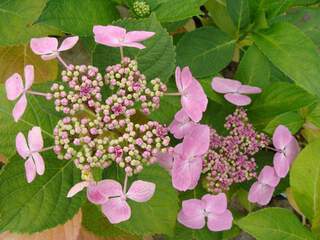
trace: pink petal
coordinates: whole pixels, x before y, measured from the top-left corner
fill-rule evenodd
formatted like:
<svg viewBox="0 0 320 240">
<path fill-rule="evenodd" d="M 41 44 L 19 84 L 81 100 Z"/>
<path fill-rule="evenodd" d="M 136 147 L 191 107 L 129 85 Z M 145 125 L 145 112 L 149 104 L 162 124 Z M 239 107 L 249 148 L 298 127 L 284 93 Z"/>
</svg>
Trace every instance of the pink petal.
<svg viewBox="0 0 320 240">
<path fill-rule="evenodd" d="M 225 210 L 223 213 L 219 214 L 209 214 L 208 217 L 208 229 L 211 231 L 215 231 L 215 232 L 219 231 L 223 231 L 231 229 L 232 225 L 233 218 L 232 214 L 229 210 Z"/>
<path fill-rule="evenodd" d="M 88 200 L 92 203 L 101 205 L 102 204 L 106 203 L 108 200 L 108 196 L 105 196 L 100 190 L 99 182 L 98 184 L 94 183 L 92 183 L 88 185 L 87 190 L 87 196 Z"/>
<path fill-rule="evenodd" d="M 207 194 L 202 197 L 202 201 L 204 201 L 206 206 L 205 205 L 206 212 L 212 213 L 215 214 L 220 214 L 224 213 L 227 209 L 227 199 L 225 194 L 224 193 L 220 193 L 216 195 Z"/>
<path fill-rule="evenodd" d="M 268 185 L 272 187 L 276 187 L 279 183 L 280 179 L 276 173 L 275 169 L 273 167 L 269 166 L 265 166 L 261 171 L 258 177 L 258 181 L 261 183 Z"/>
<path fill-rule="evenodd" d="M 143 45 L 144 44 L 138 43 L 132 42 L 134 43 L 121 43 L 121 46 L 131 47 L 141 49 L 147 48 Z"/>
<path fill-rule="evenodd" d="M 18 121 L 22 116 L 26 109 L 27 105 L 27 99 L 25 94 L 23 94 L 18 101 L 14 107 L 13 111 L 12 112 L 13 117 L 15 121 L 15 122 L 19 122 Z"/>
<path fill-rule="evenodd" d="M 250 86 L 248 85 L 241 85 L 239 89 L 238 88 L 238 93 L 243 94 L 257 94 L 262 92 L 261 88 L 257 87 Z"/>
<path fill-rule="evenodd" d="M 154 32 L 142 31 L 131 31 L 127 33 L 125 37 L 125 43 L 140 42 L 148 39 L 155 35 L 155 33 Z"/>
<path fill-rule="evenodd" d="M 274 190 L 274 188 L 270 186 L 264 184 L 258 183 L 260 182 L 255 182 L 251 187 L 249 191 L 248 200 L 253 203 L 257 203 L 261 205 L 266 205 L 271 201 Z"/>
<path fill-rule="evenodd" d="M 182 208 L 178 215 L 178 221 L 183 225 L 189 228 L 196 229 L 200 229 L 204 227 L 205 225 L 204 207 L 204 203 L 200 200 L 196 199 L 189 199 L 191 200 L 186 200 L 182 202 Z"/>
<path fill-rule="evenodd" d="M 133 182 L 126 195 L 128 198 L 137 202 L 145 202 L 149 200 L 154 194 L 156 185 L 153 183 L 140 180 Z"/>
<path fill-rule="evenodd" d="M 36 54 L 40 55 L 52 53 L 52 52 L 57 51 L 58 46 L 58 42 L 56 38 L 48 37 L 45 37 L 41 38 L 35 38 L 31 39 L 30 46 L 33 52 Z"/>
<path fill-rule="evenodd" d="M 296 139 L 294 138 L 296 137 L 292 137 L 292 140 L 290 141 L 286 147 L 285 152 L 287 159 L 288 160 L 290 165 L 291 165 L 297 156 L 300 150 L 299 144 L 298 143 Z"/>
<path fill-rule="evenodd" d="M 175 72 L 175 77 L 176 85 L 178 89 L 178 90 L 181 94 L 182 90 L 181 75 L 181 68 L 178 66 L 177 65 Z"/>
<path fill-rule="evenodd" d="M 43 140 L 41 132 L 41 128 L 39 127 L 34 127 L 29 131 L 28 136 L 28 144 L 32 152 L 39 152 L 43 147 Z"/>
<path fill-rule="evenodd" d="M 58 50 L 59 52 L 68 50 L 74 47 L 78 41 L 79 39 L 79 37 L 77 36 L 72 36 L 74 37 L 69 37 L 63 40 L 62 44 L 61 45 Z"/>
<path fill-rule="evenodd" d="M 97 185 L 99 190 L 104 196 L 109 197 L 119 196 L 123 196 L 123 191 L 122 187 L 120 183 L 114 180 L 106 179 L 107 180 L 103 180 L 97 183 L 99 184 Z"/>
<path fill-rule="evenodd" d="M 174 119 L 179 122 L 186 122 L 190 121 L 190 120 L 187 114 L 186 113 L 183 109 L 180 109 L 175 115 Z"/>
<path fill-rule="evenodd" d="M 24 89 L 23 82 L 21 77 L 20 74 L 16 73 L 15 73 L 6 80 L 5 85 L 7 96 L 8 99 L 10 100 L 14 100 L 16 99 L 23 93 Z"/>
<path fill-rule="evenodd" d="M 212 79 L 212 83 L 211 85 L 213 89 L 214 90 L 219 93 L 233 93 L 237 92 L 241 85 L 241 82 L 240 82 L 236 80 L 228 79 L 220 77 L 215 77 Z"/>
<path fill-rule="evenodd" d="M 251 98 L 245 95 L 240 94 L 236 93 L 228 93 L 224 95 L 224 98 L 231 103 L 237 106 L 245 106 L 250 104 L 251 102 Z"/>
<path fill-rule="evenodd" d="M 273 139 L 273 144 L 277 149 L 282 150 L 284 149 L 287 144 L 291 141 L 293 136 L 287 127 L 283 125 L 279 125 L 275 130 L 273 136 L 272 141 Z"/>
<path fill-rule="evenodd" d="M 30 151 L 28 146 L 26 140 L 25 136 L 20 132 L 19 132 L 16 137 L 16 149 L 18 153 L 22 158 L 26 159 L 29 155 Z"/>
<path fill-rule="evenodd" d="M 183 154 L 188 157 L 199 156 L 203 155 L 204 154 L 208 151 L 209 147 L 210 137 L 210 128 L 206 125 L 199 125 L 201 124 L 197 125 L 192 128 L 192 132 L 184 138 L 183 143 Z"/>
<path fill-rule="evenodd" d="M 192 84 L 193 78 L 192 74 L 189 68 L 190 67 L 184 67 L 182 70 L 182 72 L 178 66 L 176 69 L 176 84 L 178 89 L 181 94 L 183 94 L 186 89 Z M 177 78 L 178 77 L 180 78 Z"/>
<path fill-rule="evenodd" d="M 199 102 L 197 100 L 183 96 L 181 98 L 181 103 L 184 110 L 192 120 L 193 121 L 197 123 L 198 122 L 202 119 L 203 116 L 203 112 L 200 107 L 201 103 L 199 105 Z"/>
<path fill-rule="evenodd" d="M 32 158 L 30 156 L 26 162 L 25 160 L 25 172 L 28 184 L 29 183 L 30 183 L 35 179 L 36 173 L 36 167 L 34 163 Z"/>
<path fill-rule="evenodd" d="M 89 182 L 85 181 L 81 181 L 83 182 L 80 182 L 74 185 L 69 191 L 67 195 L 68 198 L 70 198 L 77 194 L 77 193 L 81 191 L 85 188 L 89 186 Z"/>
<path fill-rule="evenodd" d="M 113 198 L 107 201 L 102 207 L 102 211 L 104 214 L 108 219 L 110 223 L 115 224 L 128 220 L 131 216 L 131 209 L 127 202 L 119 197 L 117 198 Z"/>
<path fill-rule="evenodd" d="M 33 65 L 26 65 L 24 69 L 25 83 L 25 90 L 28 90 L 32 85 L 34 81 L 34 69 Z"/>
<path fill-rule="evenodd" d="M 191 121 L 185 122 L 178 122 L 178 121 L 174 119 L 172 123 L 169 125 L 169 129 L 172 134 L 173 134 L 176 139 L 181 139 L 185 137 L 188 134 L 193 131 L 193 127 L 197 124 Z"/>
<path fill-rule="evenodd" d="M 59 54 L 58 52 L 55 52 L 51 54 L 41 55 L 41 58 L 45 61 L 51 60 L 56 58 Z"/>
<path fill-rule="evenodd" d="M 165 169 L 171 173 L 173 162 L 173 155 L 172 153 L 164 152 L 166 153 L 161 152 L 158 152 L 155 157 L 156 157 L 156 162 Z"/>
<path fill-rule="evenodd" d="M 110 25 L 108 26 L 101 26 L 97 25 L 99 26 L 94 26 L 93 31 L 95 35 L 95 41 L 98 43 L 112 47 L 119 47 L 123 46 L 123 42 L 120 41 L 123 41 L 125 39 L 126 31 L 124 28 L 119 27 Z"/>
<path fill-rule="evenodd" d="M 45 170 L 45 166 L 44 161 L 42 157 L 39 153 L 33 153 L 32 156 L 33 159 L 35 164 L 37 174 L 39 175 L 43 175 Z"/>
<path fill-rule="evenodd" d="M 203 158 L 201 157 L 194 157 L 190 163 L 191 179 L 191 180 L 190 184 L 188 188 L 190 190 L 194 189 L 197 186 L 201 175 L 203 162 Z"/>
<path fill-rule="evenodd" d="M 290 166 L 290 160 L 282 153 L 278 152 L 274 155 L 273 162 L 274 168 L 276 173 L 279 177 L 283 178 L 288 174 Z"/>
</svg>

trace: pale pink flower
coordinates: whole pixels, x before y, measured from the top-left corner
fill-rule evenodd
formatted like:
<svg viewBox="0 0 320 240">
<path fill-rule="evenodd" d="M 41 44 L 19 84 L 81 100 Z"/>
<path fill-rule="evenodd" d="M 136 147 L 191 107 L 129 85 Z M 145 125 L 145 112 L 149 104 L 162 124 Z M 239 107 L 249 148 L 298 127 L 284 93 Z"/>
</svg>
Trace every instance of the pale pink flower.
<svg viewBox="0 0 320 240">
<path fill-rule="evenodd" d="M 5 85 L 7 96 L 8 99 L 12 101 L 19 99 L 13 109 L 12 114 L 16 122 L 19 120 L 25 111 L 27 106 L 27 102 L 26 93 L 31 87 L 33 83 L 34 79 L 34 67 L 31 65 L 26 65 L 24 69 L 25 84 L 24 86 L 22 78 L 20 74 L 16 73 L 11 76 L 6 80 Z"/>
<path fill-rule="evenodd" d="M 170 132 L 174 135 L 175 138 L 180 139 L 181 139 L 192 131 L 192 129 L 196 124 L 196 123 L 192 121 L 183 109 L 182 109 L 176 113 L 174 119 L 170 125 L 169 128 Z"/>
<path fill-rule="evenodd" d="M 44 160 L 43 159 L 39 152 L 43 149 L 43 140 L 40 127 L 33 127 L 28 134 L 28 142 L 24 136 L 20 131 L 16 137 L 16 149 L 18 153 L 22 158 L 26 160 L 25 163 L 25 171 L 28 184 L 33 181 L 37 174 L 39 175 L 43 175 L 45 170 Z"/>
<path fill-rule="evenodd" d="M 218 77 L 214 77 L 212 81 L 212 87 L 216 92 L 224 94 L 224 98 L 231 103 L 237 106 L 243 106 L 247 105 L 251 103 L 251 98 L 245 95 L 246 94 L 256 94 L 261 93 L 261 89 L 260 88 L 247 85 L 243 85 L 240 81 Z"/>
<path fill-rule="evenodd" d="M 155 155 L 156 159 L 156 163 L 157 163 L 165 169 L 171 174 L 173 163 L 173 152 L 168 152 L 162 153 L 164 152 L 159 152 Z"/>
<path fill-rule="evenodd" d="M 138 180 L 133 182 L 129 190 L 125 193 L 122 188 L 121 184 L 113 180 L 103 180 L 99 182 L 95 185 L 89 185 L 88 189 L 87 194 L 89 201 L 95 204 L 102 205 L 102 211 L 104 214 L 112 224 L 116 224 L 128 220 L 131 216 L 131 209 L 127 202 L 127 198 L 137 202 L 145 202 L 149 200 L 154 194 L 155 190 L 155 185 L 154 183 Z"/>
<path fill-rule="evenodd" d="M 275 130 L 274 134 L 273 135 L 273 144 L 277 151 L 275 155 L 274 156 L 273 162 L 275 170 L 278 176 L 282 178 L 286 176 L 293 161 L 296 157 L 300 150 L 297 140 L 295 138 L 290 132 L 288 128 L 282 125 L 279 125 Z"/>
<path fill-rule="evenodd" d="M 266 205 L 271 201 L 273 193 L 275 189 L 275 188 L 279 183 L 280 179 L 277 175 L 274 168 L 270 166 L 265 166 L 260 173 L 258 177 L 258 181 L 255 182 L 251 187 L 249 191 L 248 200 L 253 203 L 257 203 L 261 205 Z"/>
<path fill-rule="evenodd" d="M 176 84 L 179 92 L 181 96 L 181 101 L 182 107 L 185 113 L 195 122 L 199 122 L 202 118 L 203 112 L 207 109 L 208 100 L 206 95 L 202 87 L 198 81 L 193 77 L 189 67 L 185 67 L 181 70 L 178 66 L 175 73 Z"/>
<path fill-rule="evenodd" d="M 97 43 L 105 45 L 111 47 L 132 47 L 140 49 L 144 49 L 146 47 L 142 44 L 138 42 L 140 42 L 146 40 L 150 38 L 155 34 L 154 32 L 142 31 L 133 31 L 127 32 L 124 28 L 116 26 L 109 25 L 107 26 L 102 26 L 98 25 L 93 27 L 93 29 L 95 40 Z"/>
<path fill-rule="evenodd" d="M 85 188 L 87 188 L 90 184 L 90 182 L 88 181 L 82 181 L 80 182 L 75 184 L 69 191 L 67 195 L 68 198 L 70 198 L 77 194 L 77 193 L 81 191 Z"/>
<path fill-rule="evenodd" d="M 213 195 L 207 194 L 203 196 L 201 200 L 195 199 L 186 200 L 182 202 L 182 208 L 178 215 L 178 221 L 185 226 L 192 229 L 201 229 L 205 226 L 207 217 L 207 226 L 210 231 L 222 231 L 230 229 L 232 226 L 233 217 L 231 212 L 227 208 L 227 199 L 225 193 L 220 193 L 217 195 Z"/>
<path fill-rule="evenodd" d="M 57 39 L 52 37 L 32 38 L 30 44 L 30 46 L 32 50 L 35 54 L 40 55 L 43 60 L 50 60 L 56 58 L 60 58 L 59 54 L 60 52 L 68 50 L 75 46 L 76 42 L 77 43 L 79 39 L 78 35 L 73 37 L 69 37 L 65 39 L 64 39 L 59 48 L 58 47 L 58 41 Z"/>
<path fill-rule="evenodd" d="M 208 151 L 209 147 L 210 137 L 210 130 L 208 126 L 204 125 L 198 125 L 193 127 L 193 131 L 188 135 L 184 138 L 183 143 L 178 144 L 175 148 L 174 153 L 174 160 L 172 170 L 172 180 L 173 186 L 177 189 L 181 191 L 185 191 L 194 188 L 197 184 L 201 174 L 202 169 L 202 165 L 204 154 Z"/>
</svg>

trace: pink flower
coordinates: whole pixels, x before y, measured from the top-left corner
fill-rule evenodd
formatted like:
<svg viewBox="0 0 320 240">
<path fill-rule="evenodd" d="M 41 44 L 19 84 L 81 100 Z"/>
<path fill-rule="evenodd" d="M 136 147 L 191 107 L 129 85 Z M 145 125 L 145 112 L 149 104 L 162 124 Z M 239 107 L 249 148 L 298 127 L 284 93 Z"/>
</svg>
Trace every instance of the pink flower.
<svg viewBox="0 0 320 240">
<path fill-rule="evenodd" d="M 173 152 L 168 152 L 162 153 L 164 152 L 159 152 L 155 155 L 156 159 L 156 163 L 157 163 L 165 169 L 171 174 L 173 163 Z"/>
<path fill-rule="evenodd" d="M 208 126 L 204 125 L 198 125 L 193 127 L 193 131 L 188 135 L 184 138 L 183 143 L 178 144 L 175 148 L 174 159 L 172 170 L 172 178 L 173 186 L 177 189 L 181 191 L 185 191 L 189 189 L 193 189 L 197 184 L 201 174 L 202 169 L 203 155 L 207 152 L 209 148 L 210 134 L 210 130 Z"/>
<path fill-rule="evenodd" d="M 15 121 L 17 122 L 21 117 L 25 111 L 27 104 L 26 92 L 30 89 L 33 83 L 34 79 L 34 67 L 31 65 L 26 65 L 24 69 L 25 85 L 26 86 L 24 86 L 22 78 L 20 74 L 16 73 L 11 76 L 6 80 L 5 85 L 7 96 L 9 100 L 13 101 L 19 98 L 12 112 Z"/>
<path fill-rule="evenodd" d="M 181 139 L 191 132 L 193 127 L 197 124 L 191 120 L 183 109 L 182 109 L 176 113 L 173 121 L 170 125 L 169 128 L 170 132 L 174 135 L 175 138 L 180 139 Z"/>
<path fill-rule="evenodd" d="M 140 31 L 134 31 L 126 32 L 126 29 L 116 26 L 109 25 L 107 26 L 103 26 L 97 25 L 99 26 L 94 26 L 93 31 L 95 35 L 95 40 L 96 42 L 107 46 L 114 47 L 132 47 L 140 49 L 144 49 L 146 47 L 140 43 L 139 42 L 143 41 L 151 37 L 155 34 L 154 32 Z"/>
<path fill-rule="evenodd" d="M 85 188 L 87 188 L 90 184 L 90 182 L 88 181 L 82 181 L 80 182 L 75 184 L 69 191 L 67 195 L 68 198 L 70 198 L 77 194 L 77 193 L 81 191 Z"/>
<path fill-rule="evenodd" d="M 178 215 L 178 221 L 185 226 L 192 229 L 202 229 L 206 223 L 205 219 L 207 218 L 207 226 L 210 231 L 222 231 L 230 229 L 232 226 L 233 217 L 231 212 L 227 208 L 227 199 L 225 193 L 220 193 L 217 195 L 213 195 L 207 194 L 203 196 L 201 200 L 195 199 L 186 200 L 182 202 L 182 209 Z"/>
<path fill-rule="evenodd" d="M 282 125 L 279 125 L 275 130 L 274 134 L 273 135 L 273 144 L 277 151 L 277 152 L 274 156 L 273 162 L 275 170 L 278 176 L 282 178 L 286 176 L 288 173 L 290 166 L 297 155 L 298 154 L 300 149 L 297 141 L 294 137 L 290 132 L 288 128 Z"/>
<path fill-rule="evenodd" d="M 270 201 L 271 199 L 276 186 L 279 184 L 280 179 L 277 175 L 274 168 L 270 166 L 265 166 L 260 173 L 258 177 L 258 181 L 254 183 L 251 187 L 249 191 L 248 200 L 253 203 L 257 203 L 261 205 L 267 205 Z"/>
<path fill-rule="evenodd" d="M 102 211 L 104 214 L 112 224 L 116 224 L 128 220 L 131 216 L 131 209 L 127 202 L 127 198 L 137 202 L 145 202 L 149 200 L 154 194 L 155 190 L 155 185 L 154 183 L 138 180 L 139 181 L 134 181 L 128 191 L 125 193 L 122 188 L 121 184 L 113 180 L 103 180 L 94 185 L 89 185 L 87 193 L 87 197 L 92 203 L 102 205 Z"/>
<path fill-rule="evenodd" d="M 202 87 L 198 81 L 193 77 L 189 67 L 185 67 L 181 70 L 178 66 L 175 73 L 176 83 L 178 90 L 181 95 L 181 101 L 182 107 L 184 111 L 194 122 L 198 122 L 202 119 L 202 115 L 204 111 L 205 111 L 207 107 L 208 101 L 207 97 Z"/>
<path fill-rule="evenodd" d="M 248 85 L 243 85 L 240 81 L 229 79 L 218 77 L 214 77 L 212 81 L 212 87 L 216 92 L 224 94 L 224 98 L 231 103 L 237 106 L 243 106 L 247 105 L 251 103 L 251 98 L 243 94 L 256 94 L 261 93 L 261 89 L 257 87 L 253 87 Z"/>
<path fill-rule="evenodd" d="M 78 36 L 73 36 L 75 37 L 69 37 L 63 40 L 63 41 L 59 48 L 58 47 L 58 41 L 57 39 L 52 37 L 34 38 L 31 39 L 30 46 L 32 50 L 35 54 L 40 55 L 43 60 L 50 60 L 55 58 L 59 58 L 59 53 L 70 49 L 78 42 L 79 38 Z"/>
<path fill-rule="evenodd" d="M 22 158 L 26 160 L 25 163 L 25 169 L 27 181 L 29 183 L 33 181 L 37 173 L 39 175 L 44 175 L 45 167 L 44 162 L 42 157 L 39 153 L 43 147 L 43 140 L 40 127 L 33 127 L 28 134 L 28 143 L 24 135 L 20 131 L 16 137 L 16 149 L 18 153 Z"/>
</svg>

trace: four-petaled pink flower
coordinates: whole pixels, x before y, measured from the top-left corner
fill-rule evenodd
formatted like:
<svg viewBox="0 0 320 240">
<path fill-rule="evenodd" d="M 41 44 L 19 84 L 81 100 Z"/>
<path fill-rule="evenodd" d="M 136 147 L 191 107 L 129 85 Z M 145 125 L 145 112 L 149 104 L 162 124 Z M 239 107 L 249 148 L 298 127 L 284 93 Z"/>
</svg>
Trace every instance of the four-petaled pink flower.
<svg viewBox="0 0 320 240">
<path fill-rule="evenodd" d="M 95 41 L 100 44 L 102 44 L 111 47 L 132 47 L 140 49 L 144 49 L 146 47 L 142 44 L 138 42 L 140 42 L 146 40 L 150 38 L 155 34 L 154 32 L 142 31 L 133 31 L 127 32 L 124 28 L 116 26 L 109 25 L 107 26 L 102 26 L 98 25 L 93 27 L 93 29 Z"/>
<path fill-rule="evenodd" d="M 207 194 L 203 196 L 201 200 L 195 199 L 186 200 L 182 202 L 182 208 L 178 215 L 178 221 L 185 226 L 189 228 L 196 229 L 201 229 L 205 226 L 207 217 L 207 225 L 209 230 L 214 231 L 222 231 L 230 229 L 232 226 L 233 217 L 231 212 L 227 208 L 227 199 L 225 193 L 220 193 L 217 195 L 213 195 Z"/>
<path fill-rule="evenodd" d="M 33 181 L 37 174 L 39 175 L 43 175 L 45 170 L 44 160 L 43 159 L 39 152 L 43 149 L 43 140 L 40 127 L 33 127 L 28 134 L 28 142 L 24 136 L 20 131 L 16 137 L 16 149 L 18 153 L 22 158 L 26 160 L 25 163 L 25 169 L 27 181 L 29 183 Z"/>
<path fill-rule="evenodd" d="M 30 46 L 32 50 L 35 54 L 40 55 L 43 60 L 50 60 L 55 58 L 59 58 L 59 53 L 70 49 L 78 42 L 79 38 L 78 36 L 73 36 L 75 37 L 69 37 L 65 39 L 64 39 L 59 48 L 58 47 L 58 40 L 55 38 L 51 37 L 35 38 L 31 39 Z"/>
<path fill-rule="evenodd" d="M 290 132 L 288 128 L 282 125 L 279 125 L 275 130 L 274 134 L 273 135 L 273 144 L 277 151 L 275 155 L 274 154 L 273 164 L 276 172 L 278 176 L 282 178 L 286 176 L 293 161 L 296 157 L 299 152 L 299 146 L 297 141 L 293 135 Z"/>
<path fill-rule="evenodd" d="M 202 118 L 203 112 L 207 109 L 208 100 L 206 95 L 202 87 L 198 81 L 193 77 L 189 67 L 184 67 L 181 72 L 181 68 L 177 66 L 175 74 L 176 84 L 179 92 L 181 96 L 181 101 L 182 107 L 185 113 L 195 122 L 199 122 Z"/>
<path fill-rule="evenodd" d="M 172 170 L 172 182 L 174 187 L 180 191 L 184 191 L 195 188 L 199 180 L 201 174 L 202 168 L 203 158 L 204 154 L 208 151 L 209 147 L 210 137 L 210 130 L 208 126 L 204 125 L 198 125 L 194 126 L 192 132 L 184 138 L 183 143 L 178 144 L 175 148 L 174 153 L 174 160 Z"/>
<path fill-rule="evenodd" d="M 24 69 L 25 84 L 24 86 L 22 78 L 20 74 L 16 73 L 11 76 L 6 80 L 5 85 L 8 100 L 15 101 L 18 97 L 19 99 L 13 109 L 12 114 L 16 122 L 20 119 L 24 112 L 25 112 L 27 104 L 26 92 L 30 89 L 33 83 L 34 79 L 34 67 L 31 65 L 26 65 Z"/>
<path fill-rule="evenodd" d="M 218 77 L 214 77 L 212 81 L 212 87 L 216 92 L 224 94 L 224 98 L 231 103 L 237 106 L 243 106 L 247 105 L 251 103 L 251 98 L 243 94 L 256 94 L 261 93 L 261 89 L 257 87 L 253 87 L 248 85 L 243 85 L 240 81 L 229 79 Z"/>
<path fill-rule="evenodd" d="M 127 202 L 127 198 L 137 202 L 145 202 L 149 200 L 153 195 L 155 191 L 155 185 L 154 183 L 138 180 L 133 182 L 131 186 L 127 192 L 123 191 L 121 184 L 113 180 L 103 180 L 95 184 L 89 185 L 87 193 L 87 197 L 92 203 L 102 205 L 102 211 L 104 214 L 112 224 L 116 224 L 125 221 L 129 219 L 131 215 L 131 209 Z"/>
<path fill-rule="evenodd" d="M 191 120 L 183 109 L 182 109 L 176 113 L 173 122 L 170 124 L 169 129 L 172 134 L 173 134 L 175 138 L 180 139 L 184 138 L 184 137 L 192 131 L 192 129 L 196 124 L 195 122 L 191 121 Z"/>
<path fill-rule="evenodd" d="M 274 168 L 270 166 L 265 166 L 260 173 L 258 177 L 258 181 L 255 182 L 251 187 L 249 191 L 248 200 L 253 203 L 257 203 L 261 205 L 267 205 L 270 201 L 271 199 L 276 186 L 279 184 L 280 179 L 277 175 Z"/>
</svg>

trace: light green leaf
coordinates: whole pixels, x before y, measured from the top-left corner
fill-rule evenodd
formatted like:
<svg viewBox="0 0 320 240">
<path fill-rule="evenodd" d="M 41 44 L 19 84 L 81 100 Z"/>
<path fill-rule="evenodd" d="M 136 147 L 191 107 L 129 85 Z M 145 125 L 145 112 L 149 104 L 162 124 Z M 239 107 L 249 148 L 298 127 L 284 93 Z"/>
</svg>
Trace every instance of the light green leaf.
<svg viewBox="0 0 320 240">
<path fill-rule="evenodd" d="M 292 5 L 294 0 L 261 0 L 259 5 L 259 9 L 267 12 L 267 16 L 270 20 L 271 19 L 283 13 Z"/>
<path fill-rule="evenodd" d="M 94 25 L 106 25 L 110 23 L 119 17 L 118 11 L 115 7 L 115 4 L 110 1 L 100 0 L 80 0 L 82 1 L 74 0 L 48 0 L 46 6 L 38 20 L 37 23 L 40 23 L 48 25 L 53 26 L 65 32 L 70 33 L 81 36 L 89 36 L 93 35 L 92 30 Z"/>
<path fill-rule="evenodd" d="M 304 119 L 296 112 L 288 112 L 277 116 L 269 122 L 265 128 L 264 129 L 265 132 L 271 135 L 272 135 L 276 127 L 281 124 L 284 125 L 289 128 L 289 129 L 292 134 L 296 134 L 302 126 L 304 122 Z"/>
<path fill-rule="evenodd" d="M 319 2 L 319 0 L 294 0 L 293 3 L 295 5 L 305 5 L 314 4 Z"/>
<path fill-rule="evenodd" d="M 319 159 L 320 153 L 320 141 L 318 140 L 311 143 L 305 147 L 295 160 L 292 167 L 290 174 L 290 183 L 292 191 L 294 198 L 300 209 L 309 220 L 314 220 L 320 217 L 320 163 Z"/>
<path fill-rule="evenodd" d="M 0 45 L 12 45 L 23 44 L 29 42 L 30 38 L 35 37 L 51 34 L 55 34 L 59 33 L 56 29 L 40 24 L 32 24 L 39 16 L 46 3 L 46 0 L 8 0 L 6 1 L 1 1 L 0 4 Z"/>
<path fill-rule="evenodd" d="M 264 128 L 268 122 L 278 115 L 291 111 L 295 111 L 303 107 L 310 105 L 315 102 L 315 98 L 311 95 L 301 88 L 293 84 L 281 82 L 270 84 L 267 88 L 266 87 L 263 91 L 249 107 L 248 111 L 250 120 L 254 123 L 256 127 Z"/>
<path fill-rule="evenodd" d="M 154 11 L 156 14 L 159 21 L 164 22 L 173 22 L 186 19 L 190 17 L 199 15 L 201 13 L 200 8 L 200 6 L 206 2 L 206 0 L 161 0 L 161 1 L 157 7 Z"/>
<path fill-rule="evenodd" d="M 300 86 L 309 92 L 318 96 L 320 96 L 320 83 L 319 85 L 320 77 L 320 57 L 314 44 L 303 32 L 296 27 L 288 23 L 280 23 L 274 25 L 269 29 L 257 33 L 253 35 L 255 43 L 262 52 L 269 58 L 271 62 Z"/>
<path fill-rule="evenodd" d="M 235 40 L 231 39 L 228 35 L 214 27 L 203 27 L 195 30 L 184 35 L 179 42 L 177 48 L 177 62 L 180 67 L 189 66 L 191 69 L 194 76 L 201 78 L 209 76 L 213 76 L 229 64 L 232 58 L 235 44 Z"/>
<path fill-rule="evenodd" d="M 262 88 L 270 84 L 270 71 L 269 62 L 256 46 L 252 45 L 248 49 L 242 59 L 238 67 L 235 75 L 235 79 L 239 80 L 244 83 L 255 86 L 262 87 Z"/>
<path fill-rule="evenodd" d="M 130 31 L 135 30 L 154 31 L 156 35 L 142 43 L 147 47 L 143 50 L 139 50 L 131 48 L 125 48 L 124 51 L 125 55 L 129 57 L 134 58 L 138 61 L 139 69 L 142 73 L 146 75 L 148 81 L 149 80 L 159 77 L 164 83 L 171 75 L 175 66 L 175 55 L 172 37 L 168 33 L 161 25 L 154 15 L 153 15 L 148 18 L 140 20 L 127 19 L 116 22 L 114 24 L 124 27 Z M 99 69 L 104 69 L 108 65 L 119 63 L 120 59 L 119 49 L 111 48 L 101 45 L 97 45 L 93 54 L 93 62 L 95 66 L 99 67 Z"/>
<path fill-rule="evenodd" d="M 0 227 L 1 231 L 5 231 L 29 233 L 33 233 L 54 227 L 59 224 L 63 224 L 74 216 L 82 205 L 84 194 L 80 193 L 71 199 L 66 197 L 69 190 L 74 184 L 80 181 L 80 174 L 79 170 L 75 168 L 73 161 L 62 161 L 57 159 L 54 153 L 50 152 L 41 153 L 45 161 L 46 168 L 44 176 L 37 176 L 35 180 L 31 183 L 27 183 L 25 176 L 24 161 L 20 156 L 16 155 L 11 158 L 0 175 Z"/>
<path fill-rule="evenodd" d="M 240 0 L 236 1 L 230 0 L 228 0 L 226 1 L 227 5 L 227 9 L 236 27 L 238 33 L 241 31 L 239 30 L 246 26 L 250 23 L 250 9 L 249 0 Z"/>
<path fill-rule="evenodd" d="M 52 132 L 58 119 L 59 114 L 55 112 L 53 103 L 47 101 L 44 97 L 31 95 L 27 95 L 28 103 L 27 109 L 22 117 L 18 123 L 14 122 L 13 118 L 11 113 L 15 103 L 7 100 L 4 85 L 0 85 L 0 99 L 1 103 L 0 110 L 0 131 L 1 135 L 0 148 L 0 152 L 8 157 L 10 157 L 15 151 L 15 139 L 18 132 L 20 131 L 26 134 L 33 126 L 40 126 L 44 137 L 52 137 Z M 35 90 L 47 92 L 49 88 L 49 84 L 44 84 L 42 85 L 34 85 L 33 88 Z"/>
<path fill-rule="evenodd" d="M 317 104 L 315 108 L 307 115 L 306 120 L 310 122 L 316 126 L 316 127 L 320 128 L 320 104 Z"/>
<path fill-rule="evenodd" d="M 243 230 L 247 232 L 258 240 L 297 240 L 311 240 L 315 239 L 311 233 L 302 225 L 294 214 L 290 210 L 281 208 L 266 208 L 252 213 L 241 219 L 237 221 L 237 225 Z"/>
<path fill-rule="evenodd" d="M 176 191 L 172 188 L 171 177 L 164 169 L 156 165 L 145 167 L 145 168 L 141 174 L 139 174 L 139 179 L 152 182 L 156 184 L 156 191 L 153 197 L 148 201 L 144 203 L 139 203 L 129 200 L 128 203 L 131 207 L 132 213 L 130 220 L 116 225 L 118 227 L 133 234 L 140 235 L 165 234 L 172 235 L 174 230 L 178 208 L 178 197 Z"/>
</svg>

